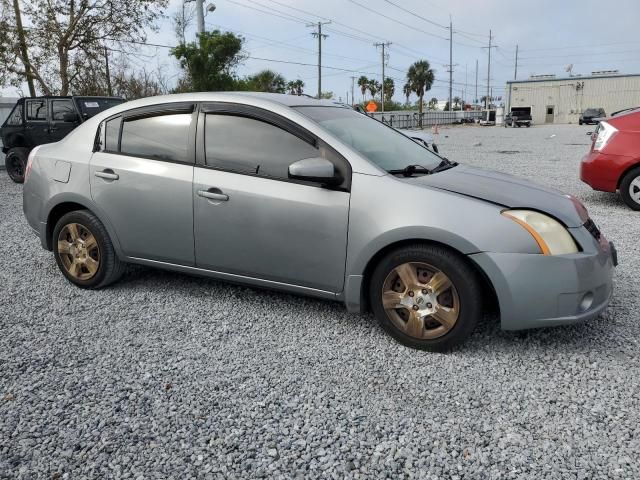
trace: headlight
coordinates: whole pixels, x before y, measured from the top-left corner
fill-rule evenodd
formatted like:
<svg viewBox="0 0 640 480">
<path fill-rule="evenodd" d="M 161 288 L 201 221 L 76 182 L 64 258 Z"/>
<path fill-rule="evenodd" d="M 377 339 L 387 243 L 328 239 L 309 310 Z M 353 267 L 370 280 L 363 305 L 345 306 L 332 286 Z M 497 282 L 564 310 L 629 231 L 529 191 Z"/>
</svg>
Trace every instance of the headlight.
<svg viewBox="0 0 640 480">
<path fill-rule="evenodd" d="M 531 234 L 540 248 L 541 252 L 545 255 L 558 255 L 574 253 L 579 251 L 575 242 L 565 227 L 553 218 L 538 212 L 529 210 L 505 210 L 501 214 L 510 218 L 519 224 Z"/>
<path fill-rule="evenodd" d="M 601 151 L 606 145 L 618 130 L 607 122 L 601 121 L 597 129 L 597 135 L 593 145 L 593 151 Z"/>
</svg>

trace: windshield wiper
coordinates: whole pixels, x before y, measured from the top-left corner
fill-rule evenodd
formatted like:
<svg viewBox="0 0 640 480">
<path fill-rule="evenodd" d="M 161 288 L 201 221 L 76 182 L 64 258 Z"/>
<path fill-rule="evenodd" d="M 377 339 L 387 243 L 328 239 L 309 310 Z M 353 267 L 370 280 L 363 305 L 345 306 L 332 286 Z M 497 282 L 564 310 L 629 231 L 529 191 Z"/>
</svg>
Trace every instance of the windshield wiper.
<svg viewBox="0 0 640 480">
<path fill-rule="evenodd" d="M 433 172 L 433 171 L 426 168 L 420 165 L 409 165 L 401 169 L 392 169 L 387 171 L 393 175 L 401 174 L 406 177 L 409 177 L 416 173 L 423 174 L 429 174 Z"/>
<path fill-rule="evenodd" d="M 443 158 L 439 165 L 434 168 L 429 172 L 431 173 L 435 173 L 443 171 L 454 167 L 458 165 L 458 163 L 457 162 L 453 162 L 447 159 L 448 158 Z"/>
</svg>

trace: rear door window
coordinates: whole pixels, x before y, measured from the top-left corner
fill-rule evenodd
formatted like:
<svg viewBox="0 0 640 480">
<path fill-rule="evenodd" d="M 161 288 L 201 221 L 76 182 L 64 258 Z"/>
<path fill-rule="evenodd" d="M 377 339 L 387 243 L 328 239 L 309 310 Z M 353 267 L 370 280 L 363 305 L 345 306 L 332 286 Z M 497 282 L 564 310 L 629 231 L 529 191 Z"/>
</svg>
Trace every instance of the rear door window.
<svg viewBox="0 0 640 480">
<path fill-rule="evenodd" d="M 31 100 L 26 100 L 26 117 L 27 121 L 47 121 L 48 110 L 47 103 L 47 99 L 35 99 Z"/>
<path fill-rule="evenodd" d="M 114 152 L 118 152 L 118 147 L 122 117 L 117 117 L 104 123 L 104 127 L 105 131 L 104 136 L 104 151 Z"/>
<path fill-rule="evenodd" d="M 189 131 L 192 117 L 191 113 L 164 113 L 159 115 L 125 118 L 123 124 L 120 151 L 123 154 L 158 160 L 189 163 L 188 147 L 190 138 Z M 110 130 L 107 126 L 107 136 Z"/>
<path fill-rule="evenodd" d="M 61 99 L 57 100 L 52 100 L 52 121 L 56 122 L 60 122 L 64 121 L 65 114 L 72 113 L 76 113 L 71 99 Z"/>
</svg>

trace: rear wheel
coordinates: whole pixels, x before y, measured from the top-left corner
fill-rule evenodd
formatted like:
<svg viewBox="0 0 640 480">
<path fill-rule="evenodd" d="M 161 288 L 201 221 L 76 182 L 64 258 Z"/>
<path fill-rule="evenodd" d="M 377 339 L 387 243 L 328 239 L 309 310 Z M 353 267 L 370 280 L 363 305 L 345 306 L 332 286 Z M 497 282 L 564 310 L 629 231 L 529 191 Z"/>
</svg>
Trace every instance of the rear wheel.
<svg viewBox="0 0 640 480">
<path fill-rule="evenodd" d="M 640 167 L 636 167 L 626 174 L 623 178 L 620 184 L 620 194 L 623 200 L 628 206 L 634 210 L 640 210 Z"/>
<path fill-rule="evenodd" d="M 482 311 L 481 287 L 475 272 L 458 254 L 441 247 L 419 244 L 392 251 L 379 263 L 372 274 L 369 293 L 373 312 L 381 325 L 390 335 L 403 344 L 413 348 L 435 351 L 444 351 L 463 342 L 472 332 Z"/>
<path fill-rule="evenodd" d="M 94 289 L 103 287 L 117 280 L 124 271 L 124 265 L 117 257 L 111 241 L 105 228 L 95 215 L 86 210 L 79 210 L 64 215 L 55 226 L 52 239 L 54 255 L 59 268 L 67 279 L 81 288 Z"/>
<path fill-rule="evenodd" d="M 5 167 L 10 178 L 16 183 L 23 183 L 28 157 L 29 149 L 22 147 L 15 147 L 8 151 L 5 158 Z"/>
</svg>

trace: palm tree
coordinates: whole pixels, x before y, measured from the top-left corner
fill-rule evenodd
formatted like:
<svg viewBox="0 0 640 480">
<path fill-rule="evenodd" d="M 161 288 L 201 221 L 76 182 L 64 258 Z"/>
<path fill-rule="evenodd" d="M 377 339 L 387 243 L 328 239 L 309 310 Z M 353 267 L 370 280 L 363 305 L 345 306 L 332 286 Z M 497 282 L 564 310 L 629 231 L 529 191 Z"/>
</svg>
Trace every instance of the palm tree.
<svg viewBox="0 0 640 480">
<path fill-rule="evenodd" d="M 288 90 L 291 95 L 298 95 L 298 96 L 302 95 L 303 91 L 305 85 L 303 81 L 299 79 L 296 79 L 298 80 L 288 82 L 287 87 Z"/>
<path fill-rule="evenodd" d="M 285 93 L 287 83 L 282 75 L 269 69 L 265 69 L 248 78 L 249 85 L 252 90 L 262 92 L 281 93 Z"/>
<path fill-rule="evenodd" d="M 382 87 L 380 83 L 378 81 L 371 79 L 368 84 L 368 89 L 372 97 L 372 99 L 376 97 L 374 96 L 380 91 Z"/>
<path fill-rule="evenodd" d="M 369 87 L 369 80 L 366 76 L 362 75 L 364 76 L 359 77 L 357 83 L 360 88 L 364 103 L 366 92 Z"/>
<path fill-rule="evenodd" d="M 383 96 L 384 102 L 390 102 L 395 92 L 395 83 L 393 79 L 388 77 L 384 79 L 383 86 L 384 93 Z"/>
<path fill-rule="evenodd" d="M 462 102 L 461 98 L 456 96 L 452 99 L 454 107 L 454 111 L 455 110 L 460 108 L 461 101 Z"/>
<path fill-rule="evenodd" d="M 430 67 L 428 60 L 419 60 L 410 66 L 407 73 L 407 77 L 408 83 L 412 86 L 412 90 L 419 96 L 419 113 L 423 114 L 423 98 L 426 91 L 430 90 L 434 80 L 434 71 Z M 422 115 L 420 115 L 420 127 L 422 127 Z"/>
<path fill-rule="evenodd" d="M 438 100 L 436 97 L 432 97 L 429 102 L 428 104 L 428 108 L 432 110 L 436 110 L 437 108 Z"/>
<path fill-rule="evenodd" d="M 403 89 L 403 94 L 405 95 L 406 99 L 406 103 L 408 106 L 409 102 L 410 96 L 412 92 L 412 88 L 410 84 L 408 82 L 404 84 Z"/>
</svg>

